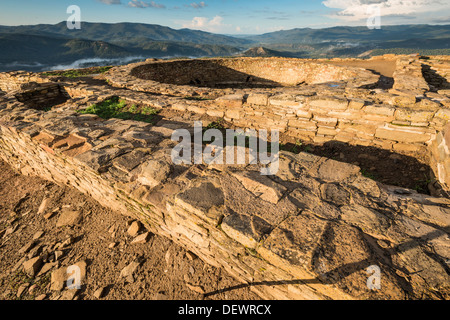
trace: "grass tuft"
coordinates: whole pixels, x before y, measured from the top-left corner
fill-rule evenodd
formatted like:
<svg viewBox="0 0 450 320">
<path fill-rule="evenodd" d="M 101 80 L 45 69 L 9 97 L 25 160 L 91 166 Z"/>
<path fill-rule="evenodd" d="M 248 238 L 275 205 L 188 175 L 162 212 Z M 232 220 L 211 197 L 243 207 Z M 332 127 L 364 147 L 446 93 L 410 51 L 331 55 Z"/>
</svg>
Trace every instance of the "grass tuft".
<svg viewBox="0 0 450 320">
<path fill-rule="evenodd" d="M 99 104 L 94 104 L 83 110 L 79 110 L 76 112 L 83 114 L 94 114 L 104 119 L 108 119 L 115 118 L 125 120 L 132 120 L 145 122 L 150 123 L 154 125 L 155 117 L 160 111 L 148 106 L 139 107 L 135 105 L 128 106 L 126 101 L 119 99 L 119 97 L 113 97 L 110 99 L 106 100 Z"/>
</svg>

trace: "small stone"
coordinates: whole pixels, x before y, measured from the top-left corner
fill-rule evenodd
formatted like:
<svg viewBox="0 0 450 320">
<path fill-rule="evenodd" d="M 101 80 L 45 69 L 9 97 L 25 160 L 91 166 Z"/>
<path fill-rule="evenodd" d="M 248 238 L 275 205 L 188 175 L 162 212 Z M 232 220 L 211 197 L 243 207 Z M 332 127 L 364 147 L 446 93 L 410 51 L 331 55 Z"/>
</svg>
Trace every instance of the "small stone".
<svg viewBox="0 0 450 320">
<path fill-rule="evenodd" d="M 81 212 L 79 211 L 63 211 L 60 216 L 56 224 L 56 227 L 69 226 L 71 226 L 76 225 L 81 223 L 83 217 Z"/>
<path fill-rule="evenodd" d="M 39 301 L 43 300 L 48 296 L 46 294 L 42 294 L 38 296 L 33 300 Z"/>
<path fill-rule="evenodd" d="M 154 294 L 151 299 L 152 300 L 162 301 L 163 300 L 169 300 L 169 298 L 165 293 L 161 292 Z"/>
<path fill-rule="evenodd" d="M 28 292 L 28 294 L 33 294 L 36 289 L 38 288 L 37 284 L 33 284 L 33 285 L 29 287 Z"/>
<path fill-rule="evenodd" d="M 42 261 L 41 257 L 35 257 L 23 263 L 24 270 L 30 277 L 34 277 L 34 275 L 36 275 L 42 263 Z"/>
<path fill-rule="evenodd" d="M 136 221 L 134 220 L 127 220 L 126 225 L 127 227 L 131 226 L 132 223 Z"/>
<path fill-rule="evenodd" d="M 66 267 L 63 267 L 52 272 L 51 275 L 51 290 L 56 291 L 60 291 L 64 288 L 65 282 L 67 278 Z"/>
<path fill-rule="evenodd" d="M 197 293 L 201 294 L 205 294 L 205 291 L 203 287 L 202 286 L 186 284 L 187 287 L 191 290 Z"/>
<path fill-rule="evenodd" d="M 19 299 L 28 287 L 30 285 L 27 283 L 23 284 L 19 287 L 19 288 L 17 292 L 17 296 Z"/>
<path fill-rule="evenodd" d="M 48 263 L 44 264 L 40 271 L 38 275 L 41 275 L 46 273 L 58 265 L 58 263 L 54 262 L 52 263 Z"/>
<path fill-rule="evenodd" d="M 167 179 L 170 174 L 172 170 L 170 163 L 162 159 L 152 159 L 141 165 L 141 172 L 139 176 L 137 181 L 144 185 L 148 186 L 152 188 L 157 186 Z"/>
<path fill-rule="evenodd" d="M 104 296 L 105 290 L 106 288 L 104 287 L 102 287 L 98 289 L 93 293 L 95 294 L 93 294 L 95 298 L 100 299 Z"/>
<path fill-rule="evenodd" d="M 189 251 L 187 252 L 186 253 L 186 257 L 191 261 L 196 260 L 197 258 L 197 256 L 193 253 Z"/>
<path fill-rule="evenodd" d="M 110 243 L 108 247 L 111 249 L 116 247 L 118 244 L 117 242 L 112 242 L 114 243 Z"/>
<path fill-rule="evenodd" d="M 56 291 L 60 291 L 65 287 L 66 281 L 74 279 L 74 275 L 76 275 L 76 271 L 75 267 L 78 267 L 79 275 L 78 279 L 81 286 L 86 276 L 86 272 L 87 264 L 84 260 L 76 263 L 68 267 L 63 267 L 56 270 L 52 272 L 51 277 L 51 290 Z M 67 286 L 73 285 L 72 283 L 68 283 Z"/>
<path fill-rule="evenodd" d="M 11 270 L 11 272 L 14 272 L 20 268 L 26 260 L 26 257 L 22 257 L 13 267 Z"/>
<path fill-rule="evenodd" d="M 42 252 L 43 246 L 41 245 L 36 245 L 38 246 L 34 246 L 29 252 L 28 255 L 28 259 L 31 259 L 37 256 Z"/>
<path fill-rule="evenodd" d="M 168 265 L 169 263 L 171 254 L 170 249 L 166 252 L 165 256 L 165 260 Z"/>
<path fill-rule="evenodd" d="M 131 243 L 133 244 L 137 244 L 146 243 L 150 237 L 150 233 L 148 232 L 146 232 L 136 237 Z"/>
<path fill-rule="evenodd" d="M 141 223 L 138 221 L 133 221 L 127 231 L 127 232 L 130 236 L 135 237 L 137 235 L 141 228 Z"/>
<path fill-rule="evenodd" d="M 61 300 L 74 300 L 75 296 L 78 294 L 79 290 L 77 289 L 69 289 L 64 291 L 60 299 Z"/>
<path fill-rule="evenodd" d="M 18 228 L 18 224 L 15 224 L 17 225 L 11 227 L 7 229 L 6 230 L 6 231 L 3 236 L 3 238 L 4 238 L 9 235 L 15 232 Z"/>
<path fill-rule="evenodd" d="M 47 207 L 48 202 L 48 198 L 44 198 L 42 201 L 38 210 L 38 215 L 40 215 L 44 213 Z"/>
<path fill-rule="evenodd" d="M 58 250 L 54 252 L 55 260 L 56 261 L 58 261 L 64 254 L 64 252 L 59 250 Z"/>
<path fill-rule="evenodd" d="M 22 254 L 26 253 L 32 249 L 35 245 L 36 244 L 35 241 L 32 241 L 30 242 L 24 246 L 19 250 L 19 253 Z"/>
<path fill-rule="evenodd" d="M 44 234 L 44 232 L 42 231 L 37 231 L 33 236 L 33 240 L 37 240 L 41 238 Z"/>
<path fill-rule="evenodd" d="M 120 274 L 120 278 L 126 278 L 128 282 L 134 282 L 134 273 L 141 264 L 143 262 L 138 259 L 136 259 L 123 269 L 122 270 Z"/>
<path fill-rule="evenodd" d="M 74 238 L 73 238 L 69 236 L 66 240 L 62 242 L 61 246 L 63 247 L 68 246 L 74 243 Z"/>
<path fill-rule="evenodd" d="M 55 214 L 55 212 L 48 212 L 50 213 L 46 213 L 44 216 L 45 219 L 48 220 L 52 218 Z"/>
</svg>

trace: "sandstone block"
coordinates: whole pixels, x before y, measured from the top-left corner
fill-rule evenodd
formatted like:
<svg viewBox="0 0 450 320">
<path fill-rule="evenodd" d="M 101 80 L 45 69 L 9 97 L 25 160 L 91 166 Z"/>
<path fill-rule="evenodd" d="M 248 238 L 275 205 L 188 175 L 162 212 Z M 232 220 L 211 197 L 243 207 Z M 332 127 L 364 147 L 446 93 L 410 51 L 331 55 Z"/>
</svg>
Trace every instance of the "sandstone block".
<svg viewBox="0 0 450 320">
<path fill-rule="evenodd" d="M 317 127 L 316 123 L 312 121 L 299 120 L 291 119 L 293 120 L 289 120 L 288 125 L 289 127 L 300 128 L 306 130 L 316 131 Z"/>
<path fill-rule="evenodd" d="M 401 108 L 396 110 L 395 114 L 395 118 L 398 120 L 402 121 L 421 122 L 427 122 L 431 121 L 435 113 L 434 111 L 417 110 L 411 109 Z"/>
<path fill-rule="evenodd" d="M 250 104 L 257 105 L 261 105 L 266 106 L 268 103 L 269 99 L 269 95 L 265 94 L 249 94 L 249 95 L 247 98 L 247 103 Z"/>
<path fill-rule="evenodd" d="M 151 159 L 141 165 L 140 173 L 137 180 L 142 184 L 148 186 L 152 188 L 157 186 L 162 182 L 166 180 L 172 171 L 172 167 L 170 163 L 163 159 Z"/>
<path fill-rule="evenodd" d="M 267 239 L 264 242 L 263 246 L 257 249 L 258 253 L 270 263 L 276 266 L 284 265 L 287 267 L 292 266 L 303 267 L 306 274 L 307 267 L 311 260 L 315 249 L 326 227 L 326 222 L 317 218 L 308 212 L 305 212 L 300 215 L 288 218 L 278 228 L 274 229 Z M 290 230 L 289 234 L 283 231 L 286 227 Z"/>
<path fill-rule="evenodd" d="M 322 179 L 326 181 L 330 181 L 341 182 L 349 178 L 358 174 L 361 169 L 357 166 L 346 163 L 340 162 L 334 160 L 328 159 L 320 165 L 318 169 L 316 175 L 317 173 L 318 178 Z"/>
<path fill-rule="evenodd" d="M 241 111 L 237 110 L 229 109 L 231 110 L 226 110 L 225 114 L 226 116 L 227 117 L 231 119 L 240 119 L 240 112 Z"/>
<path fill-rule="evenodd" d="M 346 110 L 348 106 L 348 100 L 339 98 L 331 97 L 322 97 L 309 101 L 309 105 L 312 107 L 317 108 L 322 108 L 326 110 Z"/>
<path fill-rule="evenodd" d="M 206 114 L 213 117 L 217 117 L 221 118 L 224 117 L 225 112 L 222 110 L 207 109 L 206 112 Z"/>
<path fill-rule="evenodd" d="M 365 100 L 359 99 L 351 99 L 349 103 L 348 108 L 352 110 L 360 110 L 364 107 L 365 103 Z"/>
<path fill-rule="evenodd" d="M 378 115 L 387 116 L 389 117 L 394 115 L 395 109 L 395 108 L 385 105 L 368 105 L 363 108 L 363 110 L 365 113 Z"/>
<path fill-rule="evenodd" d="M 375 137 L 382 139 L 391 140 L 406 143 L 425 143 L 431 139 L 431 134 L 424 132 L 415 132 L 411 131 L 401 130 L 401 126 L 399 129 L 385 128 L 378 128 L 376 131 Z"/>
<path fill-rule="evenodd" d="M 243 184 L 245 188 L 263 200 L 276 204 L 281 198 L 286 191 L 285 187 L 275 182 L 266 176 L 261 175 L 260 172 L 237 172 L 232 174 Z"/>
<path fill-rule="evenodd" d="M 246 247 L 254 249 L 258 244 L 262 237 L 270 232 L 274 227 L 259 217 L 245 215 L 233 214 L 224 218 L 221 226 L 223 231 L 231 238 L 237 241 Z"/>
<path fill-rule="evenodd" d="M 230 94 L 232 95 L 227 95 L 220 97 L 215 100 L 220 106 L 231 108 L 241 108 L 243 105 L 244 95 L 240 94 Z"/>
<path fill-rule="evenodd" d="M 339 132 L 336 129 L 327 127 L 319 127 L 317 133 L 317 134 L 322 135 L 329 135 L 334 136 Z"/>
<path fill-rule="evenodd" d="M 327 117 L 315 115 L 314 116 L 313 120 L 318 122 L 319 127 L 321 125 L 332 127 L 333 127 L 337 125 L 338 119 L 336 118 Z"/>
</svg>

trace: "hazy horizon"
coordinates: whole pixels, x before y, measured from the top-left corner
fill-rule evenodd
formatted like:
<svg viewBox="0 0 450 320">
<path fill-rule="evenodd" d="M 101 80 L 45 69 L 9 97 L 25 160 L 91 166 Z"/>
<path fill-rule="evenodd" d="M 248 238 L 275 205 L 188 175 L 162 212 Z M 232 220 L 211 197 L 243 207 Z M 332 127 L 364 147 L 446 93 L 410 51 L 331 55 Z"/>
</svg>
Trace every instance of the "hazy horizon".
<svg viewBox="0 0 450 320">
<path fill-rule="evenodd" d="M 45 24 L 55 24 L 68 19 L 67 7 L 75 4 L 81 8 L 81 21 L 96 23 L 142 23 L 166 26 L 177 30 L 186 28 L 221 34 L 238 35 L 256 35 L 275 31 L 302 28 L 318 29 L 339 26 L 365 26 L 370 13 L 371 6 L 378 5 L 380 9 L 381 26 L 417 24 L 441 25 L 450 24 L 450 3 L 432 0 L 315 0 L 286 0 L 282 1 L 262 0 L 258 1 L 242 0 L 203 1 L 169 0 L 144 1 L 140 0 L 80 0 L 75 2 L 71 0 L 52 0 L 46 1 L 17 0 L 13 1 L 3 1 L 0 5 L 0 25 L 11 26 Z"/>
<path fill-rule="evenodd" d="M 222 35 L 235 36 L 242 37 L 260 35 L 266 33 L 276 32 L 281 31 L 287 31 L 295 29 L 325 29 L 339 27 L 368 27 L 365 25 L 335 25 L 337 26 L 317 27 L 296 27 L 289 29 L 283 29 L 269 32 L 259 33 L 250 33 L 246 34 L 238 33 L 224 33 L 210 32 Z M 152 23 L 134 22 L 127 21 L 113 22 L 89 21 L 81 21 L 81 24 L 85 23 L 96 24 L 96 23 L 101 24 L 138 24 L 158 25 L 163 27 L 167 27 L 176 30 L 181 30 L 186 29 L 200 31 L 204 31 L 202 30 L 187 28 L 175 28 L 165 25 L 156 24 Z M 392 24 L 386 24 L 383 26 L 399 26 L 416 25 L 439 26 L 450 26 L 450 22 L 448 23 L 438 23 L 434 24 L 430 23 L 414 23 Z M 0 24 L 0 26 L 7 27 L 34 26 L 32 25 L 57 25 L 61 23 L 66 23 L 66 21 L 60 21 L 56 23 L 48 23 L 28 24 L 12 25 Z M 203 32 L 208 32 L 207 30 Z"/>
</svg>

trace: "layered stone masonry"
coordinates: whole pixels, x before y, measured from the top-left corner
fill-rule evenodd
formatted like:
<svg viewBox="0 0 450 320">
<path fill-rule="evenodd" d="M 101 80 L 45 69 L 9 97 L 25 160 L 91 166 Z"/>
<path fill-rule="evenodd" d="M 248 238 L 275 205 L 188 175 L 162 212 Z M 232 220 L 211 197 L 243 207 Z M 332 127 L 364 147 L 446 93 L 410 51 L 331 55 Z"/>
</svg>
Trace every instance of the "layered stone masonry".
<svg viewBox="0 0 450 320">
<path fill-rule="evenodd" d="M 309 60 L 291 59 L 246 58 L 234 59 L 208 59 L 196 61 L 148 61 L 112 69 L 106 76 L 107 81 L 114 86 L 133 90 L 138 92 L 122 91 L 101 86 L 77 85 L 59 85 L 73 98 L 89 97 L 88 101 L 100 101 L 113 95 L 118 95 L 133 103 L 146 104 L 156 108 L 172 108 L 179 111 L 188 111 L 224 119 L 239 127 L 257 129 L 277 129 L 292 137 L 316 143 L 335 141 L 357 145 L 372 146 L 412 155 L 425 152 L 429 154 L 428 164 L 443 188 L 449 190 L 450 180 L 449 175 L 450 169 L 449 158 L 448 125 L 450 100 L 446 90 L 440 87 L 438 92 L 432 91 L 422 75 L 425 65 L 435 69 L 437 74 L 447 76 L 445 57 L 423 60 L 410 56 L 398 56 L 393 88 L 389 90 L 355 87 L 355 75 L 362 87 L 373 86 L 379 77 L 363 69 L 331 66 L 320 60 L 313 63 Z M 176 85 L 141 79 L 133 76 L 134 70 L 141 68 L 157 68 L 158 74 L 149 75 L 158 79 L 180 79 L 183 83 L 193 76 L 192 67 L 199 74 L 205 71 L 205 78 L 211 73 L 211 64 L 238 71 L 242 74 L 259 72 L 271 81 L 277 80 L 281 88 L 216 89 L 203 86 Z M 50 82 L 49 78 L 23 72 L 0 73 L 2 88 L 22 88 L 27 86 L 29 81 L 40 83 Z M 286 78 L 293 71 L 306 70 L 301 76 L 305 79 L 312 75 L 320 79 L 331 74 L 344 76 L 332 78 L 334 82 L 291 87 L 288 82 L 297 83 L 298 79 Z M 37 103 L 43 105 L 46 99 L 45 95 L 37 95 Z M 184 97 L 198 97 L 199 101 L 185 101 Z M 438 76 L 439 84 L 445 87 L 444 77 Z M 164 94 L 157 97 L 137 92 Z M 284 85 L 280 84 L 278 77 L 284 77 Z M 329 70 L 323 74 L 311 71 Z M 275 73 L 278 68 L 284 69 L 279 73 Z M 314 66 L 307 69 L 308 62 Z M 206 63 L 206 72 L 202 67 Z M 169 69 L 160 73 L 165 67 Z"/>
<path fill-rule="evenodd" d="M 67 93 L 63 90 L 59 84 L 49 82 L 40 84 L 34 83 L 27 86 L 22 84 L 22 90 L 14 95 L 17 100 L 24 103 L 28 106 L 32 108 L 39 109 L 45 109 L 62 103 L 68 100 L 69 97 Z"/>
<path fill-rule="evenodd" d="M 0 90 L 7 92 L 14 91 L 19 91 L 23 89 L 22 86 L 33 82 L 37 83 L 41 83 L 50 82 L 51 80 L 45 77 L 39 75 L 24 71 L 14 71 L 8 72 L 0 73 Z"/>
<path fill-rule="evenodd" d="M 367 70 L 349 67 L 342 67 L 330 64 L 316 62 L 309 60 L 278 58 L 248 58 L 218 59 L 181 60 L 173 61 L 158 61 L 131 66 L 130 75 L 140 79 L 175 85 L 190 85 L 206 87 L 218 87 L 238 85 L 252 86 L 257 85 L 276 86 L 296 86 L 302 84 L 312 84 L 346 80 L 348 86 L 358 87 L 372 85 L 378 81 L 378 77 Z"/>
<path fill-rule="evenodd" d="M 436 92 L 440 94 L 450 94 L 450 60 L 448 56 L 436 56 L 424 61 L 423 67 L 424 75 L 428 80 L 431 89 Z"/>
<path fill-rule="evenodd" d="M 17 102 L 10 102 L 0 110 L 1 126 L 1 156 L 24 173 L 38 175 L 50 180 L 71 185 L 90 195 L 104 205 L 139 218 L 154 232 L 167 236 L 188 248 L 212 265 L 221 266 L 243 283 L 256 283 L 254 290 L 264 298 L 301 299 L 349 299 L 379 297 L 399 299 L 427 294 L 428 285 L 437 290 L 445 290 L 449 286 L 448 263 L 450 257 L 448 231 L 450 215 L 450 201 L 418 194 L 412 191 L 384 186 L 362 176 L 359 167 L 303 153 L 297 155 L 282 152 L 279 174 L 269 177 L 261 176 L 257 167 L 175 166 L 170 161 L 171 142 L 167 138 L 170 132 L 136 121 L 103 120 L 91 115 L 83 115 L 70 111 L 55 111 L 45 112 L 27 108 Z M 377 264 L 383 271 L 383 290 L 377 293 L 368 290 L 366 268 Z M 411 287 L 405 286 L 403 277 L 407 278 Z"/>
<path fill-rule="evenodd" d="M 280 169 L 275 176 L 260 176 L 258 165 L 173 165 L 170 155 L 176 142 L 169 140 L 174 129 L 173 124 L 151 124 L 116 119 L 104 120 L 94 115 L 78 114 L 77 110 L 115 95 L 137 103 L 144 103 L 162 109 L 166 108 L 224 117 L 239 127 L 266 128 L 280 127 L 300 137 L 310 130 L 314 135 L 305 135 L 315 141 L 339 138 L 339 134 L 347 132 L 358 145 L 368 141 L 391 147 L 401 144 L 415 148 L 427 148 L 434 152 L 435 165 L 443 167 L 443 180 L 447 179 L 449 134 L 445 94 L 417 101 L 406 95 L 398 95 L 377 89 L 371 90 L 319 84 L 293 88 L 226 90 L 186 87 L 162 88 L 176 95 L 164 96 L 103 86 L 91 86 L 80 83 L 59 83 L 71 99 L 47 112 L 34 109 L 17 100 L 15 90 L 0 97 L 0 156 L 23 173 L 37 175 L 49 180 L 70 185 L 91 196 L 105 206 L 140 219 L 153 232 L 167 236 L 195 253 L 209 264 L 222 267 L 237 279 L 250 285 L 262 298 L 281 299 L 354 299 L 383 298 L 394 299 L 435 297 L 436 291 L 445 296 L 449 291 L 450 237 L 450 200 L 423 195 L 411 190 L 382 185 L 361 175 L 359 167 L 305 153 L 295 154 L 284 152 L 280 153 Z M 381 291 L 371 291 L 367 286 L 369 266 L 381 268 Z M 185 100 L 186 95 L 214 100 Z M 116 68 L 106 78 L 115 77 L 123 68 Z M 357 114 L 356 120 L 347 116 Z M 364 130 L 373 130 L 363 136 Z"/>
<path fill-rule="evenodd" d="M 179 96 L 183 93 L 188 96 L 195 95 L 212 100 L 192 102 L 181 101 L 168 103 L 168 107 L 181 111 L 189 111 L 223 118 L 238 127 L 257 129 L 277 129 L 293 137 L 317 143 L 336 141 L 357 145 L 376 147 L 412 155 L 427 152 L 430 156 L 429 163 L 436 177 L 445 189 L 449 190 L 450 182 L 449 143 L 444 138 L 449 130 L 448 123 L 450 116 L 450 99 L 445 92 L 437 93 L 428 91 L 429 87 L 422 74 L 422 61 L 416 57 L 400 56 L 397 60 L 397 68 L 394 74 L 394 86 L 391 90 L 375 89 L 365 89 L 370 82 L 373 86 L 379 79 L 372 73 L 372 78 L 367 76 L 368 71 L 362 69 L 360 86 L 355 86 L 354 78 L 346 79 L 332 78 L 333 82 L 292 87 L 257 89 L 236 89 L 220 90 L 203 87 L 195 88 L 185 85 L 171 85 L 151 80 L 143 80 L 134 76 L 136 69 L 142 78 L 142 70 L 147 70 L 150 78 L 163 79 L 167 74 L 159 71 L 174 62 L 149 61 L 112 69 L 106 76 L 109 82 L 115 86 L 146 92 L 167 94 Z M 183 67 L 183 61 L 176 61 L 176 67 L 170 67 L 174 79 L 180 79 L 180 83 L 187 82 L 193 74 L 188 70 L 194 66 L 188 63 Z M 245 59 L 232 60 L 228 65 L 230 70 L 233 65 L 238 64 L 237 70 L 251 72 L 255 66 L 267 65 L 271 59 L 263 59 L 251 58 L 249 70 L 241 66 Z M 273 65 L 292 60 L 274 59 Z M 193 69 L 198 73 L 202 72 L 201 63 Z M 351 68 L 352 73 L 359 68 Z M 315 63 L 316 68 L 321 64 Z"/>
</svg>

